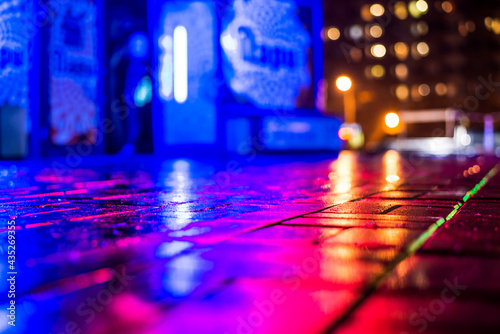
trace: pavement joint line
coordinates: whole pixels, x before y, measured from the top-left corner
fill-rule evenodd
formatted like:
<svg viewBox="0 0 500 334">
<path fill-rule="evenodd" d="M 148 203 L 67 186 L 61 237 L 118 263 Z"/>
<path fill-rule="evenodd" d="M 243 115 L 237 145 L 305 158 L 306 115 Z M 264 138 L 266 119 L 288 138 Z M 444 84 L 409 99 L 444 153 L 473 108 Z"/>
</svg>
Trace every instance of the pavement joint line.
<svg viewBox="0 0 500 334">
<path fill-rule="evenodd" d="M 393 206 L 388 209 L 387 209 L 380 213 L 380 215 L 385 215 L 403 206 L 404 205 L 395 205 Z"/>
<path fill-rule="evenodd" d="M 283 222 L 294 220 L 300 218 L 307 218 L 305 216 L 317 213 L 320 213 L 326 210 L 342 204 L 358 201 L 374 194 L 370 194 L 365 196 L 349 200 L 343 201 L 339 203 L 333 204 L 321 209 L 306 213 L 301 214 L 291 217 L 279 220 L 279 221 L 267 224 L 263 226 L 257 227 L 253 229 L 239 233 L 235 236 L 243 235 L 252 232 L 268 228 L 273 226 L 282 225 Z"/>
<path fill-rule="evenodd" d="M 368 298 L 373 293 L 378 289 L 393 270 L 403 261 L 415 254 L 422 245 L 446 222 L 452 219 L 470 198 L 471 198 L 492 178 L 500 171 L 500 164 L 496 164 L 470 191 L 468 191 L 464 196 L 454 207 L 452 211 L 448 214 L 446 218 L 441 218 L 434 223 L 423 233 L 406 248 L 406 250 L 399 254 L 387 267 L 381 274 L 374 278 L 372 282 L 368 286 L 361 294 L 341 316 L 326 327 L 323 333 L 328 334 L 332 333 L 349 318 L 351 314 L 355 312 Z"/>
</svg>

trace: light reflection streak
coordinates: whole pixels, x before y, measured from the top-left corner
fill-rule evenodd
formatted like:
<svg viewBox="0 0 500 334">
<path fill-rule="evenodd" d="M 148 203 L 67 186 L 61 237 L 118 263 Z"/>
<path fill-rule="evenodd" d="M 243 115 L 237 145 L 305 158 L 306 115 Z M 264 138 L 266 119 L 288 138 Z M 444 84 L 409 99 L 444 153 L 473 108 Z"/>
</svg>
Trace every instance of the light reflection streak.
<svg viewBox="0 0 500 334">
<path fill-rule="evenodd" d="M 383 161 L 385 169 L 385 180 L 389 183 L 394 183 L 400 180 L 400 178 L 398 174 L 400 169 L 400 157 L 399 153 L 393 150 L 388 150 L 384 155 Z"/>
<path fill-rule="evenodd" d="M 177 160 L 172 165 L 172 172 L 170 172 L 164 182 L 164 186 L 172 189 L 168 192 L 161 192 L 159 195 L 159 199 L 164 202 L 173 202 L 177 203 L 173 207 L 174 212 L 166 211 L 167 214 L 174 214 L 174 221 L 168 220 L 168 228 L 175 230 L 179 230 L 184 228 L 190 223 L 194 213 L 191 211 L 192 205 L 191 203 L 184 203 L 192 200 L 191 191 L 193 185 L 193 181 L 191 175 L 190 166 L 189 162 L 182 160 Z M 172 206 L 167 206 L 166 209 L 172 209 Z M 169 168 L 165 165 L 165 169 Z"/>
<path fill-rule="evenodd" d="M 166 270 L 163 282 L 163 288 L 168 292 L 175 297 L 184 297 L 190 294 L 202 282 L 203 274 L 213 268 L 213 264 L 211 262 L 201 259 L 196 253 L 192 253 L 176 257 L 166 265 Z"/>
<path fill-rule="evenodd" d="M 356 156 L 354 152 L 348 151 L 342 151 L 339 155 L 338 159 L 332 163 L 330 167 L 333 171 L 329 174 L 329 178 L 333 184 L 333 192 L 338 194 L 345 193 L 349 192 L 352 188 L 353 180 L 354 173 L 357 168 Z"/>
</svg>

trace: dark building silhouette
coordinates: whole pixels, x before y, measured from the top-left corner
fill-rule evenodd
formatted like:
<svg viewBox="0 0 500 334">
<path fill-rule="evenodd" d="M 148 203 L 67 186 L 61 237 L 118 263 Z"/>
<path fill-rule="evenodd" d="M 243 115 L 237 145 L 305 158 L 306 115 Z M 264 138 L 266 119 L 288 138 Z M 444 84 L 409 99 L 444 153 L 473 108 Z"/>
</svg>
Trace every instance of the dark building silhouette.
<svg viewBox="0 0 500 334">
<path fill-rule="evenodd" d="M 324 1 L 324 28 L 325 78 L 328 85 L 327 109 L 340 111 L 343 107 L 340 93 L 335 86 L 335 78 L 343 74 L 352 77 L 357 101 L 357 120 L 363 127 L 368 141 L 378 139 L 374 131 L 379 125 L 388 110 L 414 110 L 452 107 L 470 113 L 470 119 L 464 119 L 464 123 L 480 123 L 481 116 L 475 113 L 500 112 L 500 2 L 492 0 L 474 2 L 462 0 L 450 1 L 370 1 L 359 0 L 350 2 Z"/>
</svg>

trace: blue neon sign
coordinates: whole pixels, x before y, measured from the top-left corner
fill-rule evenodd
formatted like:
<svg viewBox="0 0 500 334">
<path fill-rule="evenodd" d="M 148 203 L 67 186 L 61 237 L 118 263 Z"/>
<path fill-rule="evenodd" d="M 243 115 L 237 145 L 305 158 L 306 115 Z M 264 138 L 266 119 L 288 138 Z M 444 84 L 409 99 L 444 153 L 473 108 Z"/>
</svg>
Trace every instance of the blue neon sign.
<svg viewBox="0 0 500 334">
<path fill-rule="evenodd" d="M 51 0 L 59 5 L 59 10 L 54 16 L 50 28 L 49 51 L 50 86 L 50 117 L 52 142 L 57 145 L 64 145 L 73 144 L 83 139 L 88 142 L 95 142 L 98 111 L 97 96 L 98 66 L 97 41 L 96 4 L 90 0 L 73 0 L 62 3 L 56 0 Z"/>
<path fill-rule="evenodd" d="M 2 2 L 0 9 L 0 85 L 0 106 L 7 104 L 11 106 L 16 106 L 27 109 L 29 104 L 28 99 L 28 73 L 30 65 L 30 57 L 29 53 L 30 47 L 30 36 L 26 34 L 25 22 L 29 22 L 33 15 L 32 3 L 28 0 L 20 0 L 18 1 Z"/>
<path fill-rule="evenodd" d="M 278 0 L 235 0 L 223 19 L 223 29 L 220 40 L 225 57 L 224 75 L 232 92 L 240 99 L 244 98 L 257 107 L 266 108 L 294 108 L 299 107 L 298 98 L 302 91 L 310 90 L 312 81 L 311 68 L 311 35 L 297 14 L 300 9 L 294 1 Z"/>
</svg>

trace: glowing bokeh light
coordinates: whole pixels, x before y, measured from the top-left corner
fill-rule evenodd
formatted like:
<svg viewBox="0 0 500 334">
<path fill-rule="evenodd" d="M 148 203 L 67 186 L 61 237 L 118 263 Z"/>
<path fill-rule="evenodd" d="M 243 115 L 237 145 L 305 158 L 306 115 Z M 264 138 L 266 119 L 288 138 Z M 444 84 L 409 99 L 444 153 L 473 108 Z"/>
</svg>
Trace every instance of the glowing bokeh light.
<svg viewBox="0 0 500 334">
<path fill-rule="evenodd" d="M 418 34 L 422 35 L 422 36 L 427 34 L 429 29 L 428 24 L 426 22 L 422 21 L 419 21 L 416 26 L 416 30 L 418 33 Z"/>
<path fill-rule="evenodd" d="M 422 96 L 428 96 L 430 94 L 431 90 L 429 86 L 430 85 L 425 84 L 421 84 L 418 88 L 418 93 Z"/>
<path fill-rule="evenodd" d="M 352 86 L 352 82 L 350 78 L 346 76 L 340 76 L 336 81 L 336 85 L 338 89 L 344 92 L 348 91 Z"/>
<path fill-rule="evenodd" d="M 409 90 L 407 86 L 408 85 L 400 84 L 402 85 L 398 85 L 396 89 L 396 95 L 398 99 L 403 101 L 409 98 Z"/>
<path fill-rule="evenodd" d="M 407 58 L 409 52 L 407 44 L 403 42 L 399 42 L 394 45 L 394 50 L 397 58 L 401 60 L 403 60 Z"/>
<path fill-rule="evenodd" d="M 408 67 L 404 64 L 401 63 L 396 65 L 395 70 L 396 76 L 401 80 L 405 80 L 408 76 Z"/>
<path fill-rule="evenodd" d="M 374 25 L 370 28 L 369 32 L 372 37 L 377 38 L 381 37 L 383 33 L 383 29 L 378 25 Z"/>
<path fill-rule="evenodd" d="M 422 0 L 420 0 L 416 2 L 416 7 L 420 12 L 425 13 L 426 13 L 428 9 L 428 5 L 426 1 Z"/>
<path fill-rule="evenodd" d="M 437 83 L 435 87 L 435 92 L 436 90 L 437 95 L 442 96 L 443 96 L 448 92 L 448 88 L 447 88 L 446 84 L 442 83 Z"/>
<path fill-rule="evenodd" d="M 362 26 L 357 25 L 353 25 L 353 26 L 349 28 L 349 34 L 350 38 L 354 39 L 355 40 L 360 39 L 363 35 L 363 31 L 361 27 Z"/>
<path fill-rule="evenodd" d="M 371 53 L 374 57 L 379 58 L 381 58 L 385 56 L 386 52 L 386 47 L 381 44 L 376 44 L 371 47 Z"/>
<path fill-rule="evenodd" d="M 408 5 L 408 11 L 412 17 L 417 18 L 419 18 L 423 13 L 419 10 L 417 6 L 417 2 L 415 1 L 411 1 Z"/>
<path fill-rule="evenodd" d="M 407 10 L 406 3 L 402 1 L 398 1 L 394 6 L 394 13 L 397 18 L 401 20 L 405 20 L 408 16 L 408 12 Z"/>
<path fill-rule="evenodd" d="M 427 56 L 429 53 L 430 49 L 427 43 L 423 42 L 421 42 L 417 44 L 416 48 L 418 52 L 421 56 Z"/>
<path fill-rule="evenodd" d="M 370 8 L 370 12 L 373 16 L 378 17 L 382 16 L 383 15 L 385 11 L 384 7 L 380 4 L 373 4 Z"/>
<path fill-rule="evenodd" d="M 385 68 L 381 65 L 373 65 L 375 66 L 371 67 L 371 75 L 376 78 L 382 78 L 385 74 Z"/>
<path fill-rule="evenodd" d="M 341 140 L 346 141 L 347 141 L 354 137 L 355 134 L 354 131 L 355 130 L 350 127 L 341 127 L 338 132 L 338 135 Z"/>
<path fill-rule="evenodd" d="M 399 117 L 396 113 L 392 112 L 389 112 L 385 117 L 385 124 L 390 128 L 395 128 L 399 125 L 400 121 Z"/>
<path fill-rule="evenodd" d="M 449 13 L 451 13 L 453 9 L 453 5 L 448 1 L 444 1 L 441 5 L 441 9 L 442 8 L 444 12 Z"/>
<path fill-rule="evenodd" d="M 181 26 L 177 26 L 174 30 L 173 37 L 173 65 L 174 71 L 173 75 L 174 87 L 174 98 L 177 103 L 183 103 L 187 100 L 188 92 L 188 48 L 187 31 L 185 27 Z"/>
<path fill-rule="evenodd" d="M 335 27 L 328 28 L 327 35 L 330 40 L 338 40 L 340 37 L 340 33 L 339 29 Z"/>
<path fill-rule="evenodd" d="M 471 144 L 472 140 L 471 136 L 469 134 L 465 133 L 460 138 L 460 142 L 463 146 L 467 146 Z"/>
</svg>

